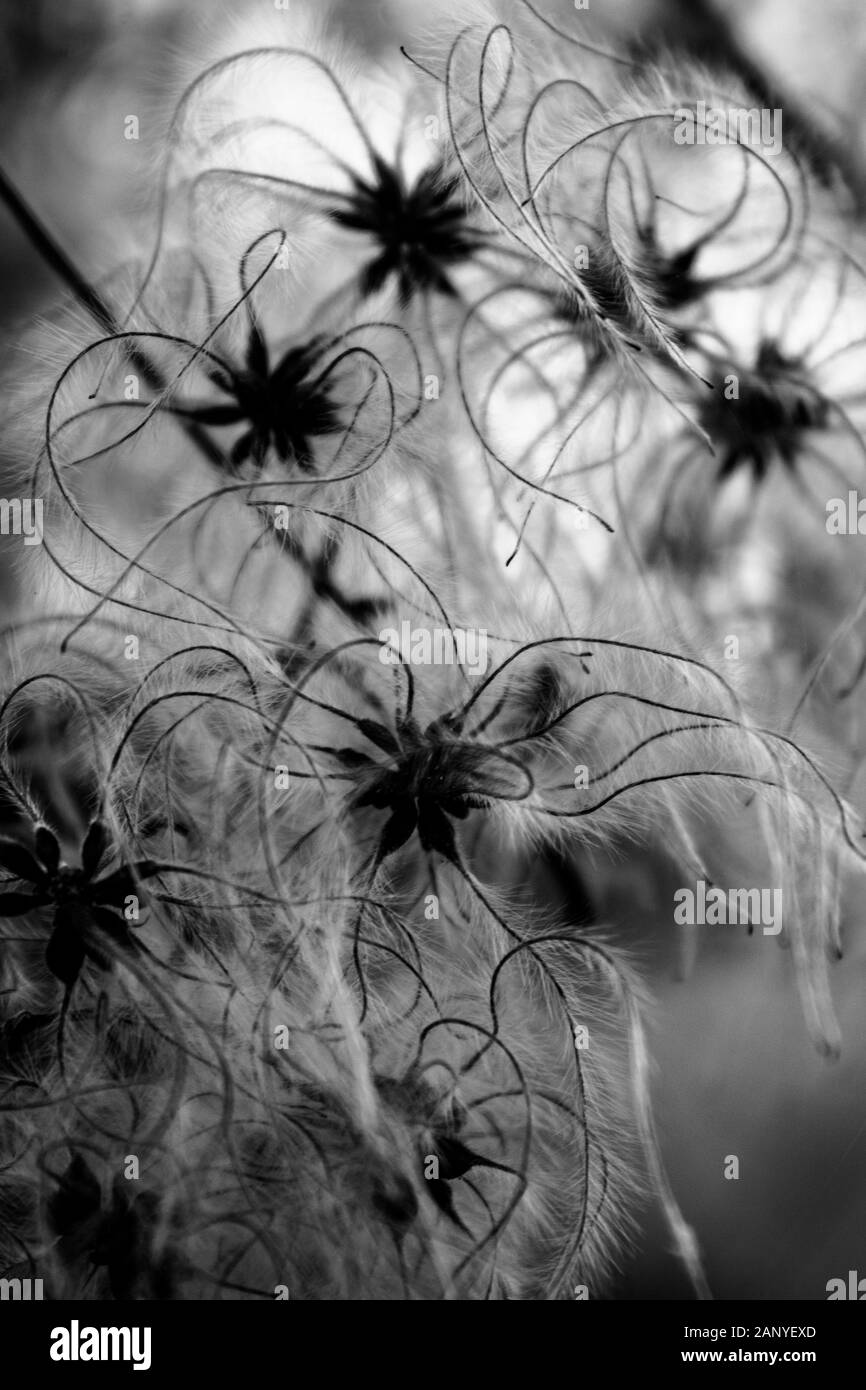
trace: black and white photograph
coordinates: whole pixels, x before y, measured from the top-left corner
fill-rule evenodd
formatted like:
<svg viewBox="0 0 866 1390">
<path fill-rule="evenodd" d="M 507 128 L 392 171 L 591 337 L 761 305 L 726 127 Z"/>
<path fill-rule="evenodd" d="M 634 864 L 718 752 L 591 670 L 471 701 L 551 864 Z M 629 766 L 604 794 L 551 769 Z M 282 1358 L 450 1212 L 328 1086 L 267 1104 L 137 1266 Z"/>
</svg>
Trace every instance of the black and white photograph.
<svg viewBox="0 0 866 1390">
<path fill-rule="evenodd" d="M 311 1327 L 299 1302 L 568 1302 L 574 1339 L 643 1343 L 643 1369 L 716 1361 L 823 1364 L 849 1317 L 823 1305 L 866 1300 L 866 9 L 859 0 L 3 0 L 0 36 L 0 1336 L 34 1317 L 21 1364 L 54 1378 L 109 1360 L 166 1379 L 196 1311 L 226 1341 L 249 1322 L 279 1340 Z"/>
</svg>

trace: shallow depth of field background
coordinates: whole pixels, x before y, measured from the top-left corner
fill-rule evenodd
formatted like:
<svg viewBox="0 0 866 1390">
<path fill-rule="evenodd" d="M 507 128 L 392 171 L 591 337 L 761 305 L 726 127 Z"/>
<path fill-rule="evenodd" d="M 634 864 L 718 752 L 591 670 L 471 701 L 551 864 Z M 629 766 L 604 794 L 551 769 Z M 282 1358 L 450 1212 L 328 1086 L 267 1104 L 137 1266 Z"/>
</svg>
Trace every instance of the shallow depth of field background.
<svg viewBox="0 0 866 1390">
<path fill-rule="evenodd" d="M 678 979 L 678 944 L 672 914 L 676 867 L 637 856 L 615 866 L 594 885 L 607 920 L 643 963 L 656 998 L 652 1029 L 657 1066 L 654 1093 L 667 1166 L 681 1205 L 698 1232 L 716 1298 L 824 1299 L 827 1280 L 857 1268 L 866 1277 L 866 949 L 855 933 L 865 905 L 850 903 L 847 959 L 833 976 L 843 1033 L 843 1061 L 831 1066 L 815 1055 L 803 1024 L 789 960 L 772 938 L 748 938 L 733 929 L 704 927 L 697 965 L 688 981 Z M 0 159 L 85 273 L 97 281 L 124 260 L 128 229 L 153 213 L 153 177 L 167 115 L 163 93 L 176 90 L 179 74 L 194 73 L 203 38 L 229 22 L 236 31 L 246 7 L 237 0 L 225 10 L 208 0 L 4 0 L 0 4 Z M 844 139 L 852 161 L 866 166 L 866 7 L 861 0 L 728 0 L 723 9 L 743 45 L 791 98 Z M 0 356 L 4 370 L 27 371 L 26 329 L 60 289 L 7 216 L 0 210 Z M 368 52 L 371 63 L 384 43 L 405 42 L 434 15 L 437 0 L 317 0 L 314 5 Z M 687 1297 L 685 1281 L 667 1251 L 660 1217 L 645 1212 L 631 1263 L 612 1292 L 619 1298 Z M 661 46 L 691 20 L 689 0 L 592 0 L 593 13 L 620 39 L 642 35 Z M 0 604 L 14 584 L 0 537 Z M 134 112 L 142 122 L 139 142 L 123 139 L 123 118 Z M 728 1154 L 740 1157 L 740 1181 L 722 1176 Z M 305 0 L 291 0 L 284 18 L 290 43 L 292 12 Z M 251 16 L 273 0 L 247 0 Z M 540 0 L 552 14 L 569 0 Z"/>
</svg>

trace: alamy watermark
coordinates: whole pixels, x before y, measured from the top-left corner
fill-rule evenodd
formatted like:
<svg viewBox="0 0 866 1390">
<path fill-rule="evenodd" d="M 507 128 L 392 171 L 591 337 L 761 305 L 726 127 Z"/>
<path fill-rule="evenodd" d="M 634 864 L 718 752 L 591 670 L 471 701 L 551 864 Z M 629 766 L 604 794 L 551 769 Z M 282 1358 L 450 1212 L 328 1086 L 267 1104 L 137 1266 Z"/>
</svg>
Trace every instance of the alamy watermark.
<svg viewBox="0 0 866 1390">
<path fill-rule="evenodd" d="M 778 935 L 782 928 L 782 889 L 724 889 L 707 885 L 705 881 L 699 879 L 694 890 L 689 888 L 678 889 L 674 894 L 675 909 L 674 920 L 677 925 L 762 925 L 764 935 Z"/>
<path fill-rule="evenodd" d="M 783 112 L 781 108 L 711 108 L 702 100 L 693 108 L 678 108 L 674 113 L 674 142 L 679 145 L 711 145 L 734 144 L 763 147 L 770 154 L 777 155 L 781 152 L 783 135 Z"/>
<path fill-rule="evenodd" d="M 0 1278 L 0 1301 L 42 1301 L 44 1297 L 42 1279 Z"/>
<path fill-rule="evenodd" d="M 0 535 L 23 535 L 25 545 L 29 546 L 41 544 L 43 539 L 43 498 L 14 498 L 12 499 L 0 499 Z"/>
<path fill-rule="evenodd" d="M 57 1326 L 51 1332 L 50 1358 L 55 1361 L 131 1361 L 134 1371 L 148 1370 L 151 1365 L 151 1327 L 133 1327 L 81 1326 L 74 1318 L 69 1327 Z"/>
<path fill-rule="evenodd" d="M 410 622 L 404 620 L 399 628 L 385 628 L 377 636 L 382 645 L 378 656 L 383 664 L 431 665 L 462 665 L 471 676 L 484 675 L 488 668 L 487 630 L 483 629 L 413 628 Z"/>
<path fill-rule="evenodd" d="M 830 1279 L 826 1285 L 827 1301 L 866 1301 L 866 1278 L 860 1278 L 858 1270 L 849 1270 L 847 1278 L 838 1277 Z"/>
<path fill-rule="evenodd" d="M 861 498 L 856 490 L 849 490 L 847 498 L 831 498 L 826 505 L 826 529 L 829 535 L 866 535 L 866 498 Z"/>
</svg>

